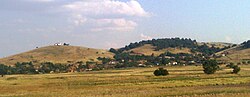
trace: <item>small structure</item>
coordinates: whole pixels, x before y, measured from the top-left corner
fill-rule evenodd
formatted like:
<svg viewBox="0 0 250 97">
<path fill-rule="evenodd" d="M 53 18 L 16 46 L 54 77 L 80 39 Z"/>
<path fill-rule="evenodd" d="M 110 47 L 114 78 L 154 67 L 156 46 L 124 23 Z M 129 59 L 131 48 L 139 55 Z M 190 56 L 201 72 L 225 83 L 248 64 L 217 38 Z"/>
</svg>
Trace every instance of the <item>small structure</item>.
<svg viewBox="0 0 250 97">
<path fill-rule="evenodd" d="M 146 67 L 146 65 L 144 64 L 138 64 L 138 67 Z"/>
<path fill-rule="evenodd" d="M 56 43 L 53 45 L 58 46 L 62 46 L 64 44 L 60 43 Z"/>
<path fill-rule="evenodd" d="M 58 43 L 60 42 L 53 44 L 56 46 L 69 46 L 71 44 L 65 43 Z"/>
</svg>

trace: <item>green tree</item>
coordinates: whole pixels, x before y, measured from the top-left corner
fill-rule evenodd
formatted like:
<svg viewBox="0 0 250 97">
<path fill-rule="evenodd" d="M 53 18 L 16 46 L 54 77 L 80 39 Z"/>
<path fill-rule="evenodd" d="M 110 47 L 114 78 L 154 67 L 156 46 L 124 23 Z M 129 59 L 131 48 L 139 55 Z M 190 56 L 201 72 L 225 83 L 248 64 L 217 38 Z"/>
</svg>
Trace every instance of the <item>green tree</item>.
<svg viewBox="0 0 250 97">
<path fill-rule="evenodd" d="M 16 69 L 16 73 L 23 74 L 33 74 L 37 73 L 35 68 L 32 62 L 21 62 L 23 63 L 17 62 L 15 65 Z"/>
<path fill-rule="evenodd" d="M 2 77 L 7 74 L 8 68 L 9 67 L 3 64 L 0 64 L 0 74 Z"/>
<path fill-rule="evenodd" d="M 160 68 L 154 71 L 154 73 L 155 76 L 164 76 L 169 75 L 169 72 L 166 70 L 168 69 Z"/>
<path fill-rule="evenodd" d="M 50 62 L 45 62 L 40 64 L 39 72 L 46 73 L 51 73 L 49 72 L 56 70 L 53 68 L 55 68 L 54 64 Z"/>
<path fill-rule="evenodd" d="M 235 63 L 231 63 L 225 67 L 228 67 L 233 69 L 232 73 L 236 74 L 239 73 L 239 72 L 241 69 L 239 66 L 234 64 Z"/>
<path fill-rule="evenodd" d="M 239 66 L 235 65 L 233 68 L 233 72 L 231 73 L 238 74 L 241 69 Z"/>
<path fill-rule="evenodd" d="M 207 60 L 203 62 L 203 67 L 204 71 L 203 69 L 204 73 L 209 74 L 214 74 L 219 68 L 218 64 L 216 60 Z"/>
</svg>

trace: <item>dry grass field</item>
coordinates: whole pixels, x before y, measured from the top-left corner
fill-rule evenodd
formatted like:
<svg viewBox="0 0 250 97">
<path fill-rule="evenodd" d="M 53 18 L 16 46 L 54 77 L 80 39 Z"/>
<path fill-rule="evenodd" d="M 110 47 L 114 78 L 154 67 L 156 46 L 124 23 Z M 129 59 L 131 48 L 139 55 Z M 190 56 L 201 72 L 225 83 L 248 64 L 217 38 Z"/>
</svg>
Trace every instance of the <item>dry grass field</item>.
<svg viewBox="0 0 250 97">
<path fill-rule="evenodd" d="M 129 52 L 133 51 L 134 52 L 139 53 L 150 56 L 151 55 L 153 54 L 157 56 L 168 51 L 174 54 L 181 53 L 186 53 L 190 54 L 191 52 L 192 51 L 188 48 L 181 48 L 183 49 L 177 48 L 168 48 L 157 51 L 155 51 L 155 48 L 157 48 L 149 44 L 146 44 L 140 47 L 135 48 L 128 51 Z"/>
<path fill-rule="evenodd" d="M 76 46 L 45 46 L 47 47 L 43 47 L 35 49 L 30 51 L 15 55 L 0 59 L 0 63 L 7 65 L 13 65 L 17 62 L 28 62 L 32 61 L 34 63 L 48 62 L 59 63 L 66 63 L 69 61 L 77 62 L 78 61 L 82 61 L 84 62 L 92 60 L 97 61 L 97 58 L 100 57 L 106 57 L 113 58 L 114 54 L 109 52 L 106 50 L 89 48 Z"/>
<path fill-rule="evenodd" d="M 203 73 L 201 66 L 184 66 L 166 67 L 169 71 L 170 75 L 166 76 L 162 76 L 156 77 L 151 73 L 158 67 L 148 68 L 135 68 L 116 70 L 111 70 L 95 71 L 80 73 L 50 74 L 24 75 L 8 75 L 0 79 L 0 96 L 19 97 L 104 97 L 141 97 L 164 96 L 200 96 L 209 97 L 213 96 L 220 97 L 245 97 L 250 96 L 250 65 L 241 65 L 241 72 L 238 74 L 230 74 L 231 69 L 224 69 L 216 72 L 216 74 L 211 75 L 207 75 Z"/>
<path fill-rule="evenodd" d="M 232 62 L 235 63 L 245 61 L 250 61 L 250 49 L 242 49 L 238 47 L 234 48 L 231 49 L 225 51 L 227 52 L 230 54 L 227 54 L 227 56 L 222 57 L 217 60 L 228 62 Z M 217 54 L 223 53 L 221 52 L 225 52 L 223 51 L 218 53 Z"/>
</svg>

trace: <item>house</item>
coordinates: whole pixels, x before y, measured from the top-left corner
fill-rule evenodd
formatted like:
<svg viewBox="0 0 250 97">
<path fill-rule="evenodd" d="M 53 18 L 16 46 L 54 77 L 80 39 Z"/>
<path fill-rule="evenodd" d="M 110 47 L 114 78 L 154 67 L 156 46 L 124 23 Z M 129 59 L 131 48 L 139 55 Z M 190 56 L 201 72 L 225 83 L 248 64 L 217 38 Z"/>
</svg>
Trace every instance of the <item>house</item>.
<svg viewBox="0 0 250 97">
<path fill-rule="evenodd" d="M 138 64 L 138 67 L 146 67 L 146 65 L 144 64 Z"/>
<path fill-rule="evenodd" d="M 64 44 L 60 43 L 56 43 L 53 45 L 58 46 L 62 46 Z"/>
<path fill-rule="evenodd" d="M 111 61 L 107 64 L 117 64 L 119 62 L 115 61 Z"/>
<path fill-rule="evenodd" d="M 53 44 L 56 46 L 69 46 L 71 44 L 65 43 L 58 43 L 60 42 Z"/>
<path fill-rule="evenodd" d="M 171 62 L 167 64 L 166 63 L 166 67 L 168 65 L 178 65 L 178 62 Z"/>
<path fill-rule="evenodd" d="M 171 64 L 176 65 L 178 64 L 178 62 L 174 62 Z"/>
</svg>

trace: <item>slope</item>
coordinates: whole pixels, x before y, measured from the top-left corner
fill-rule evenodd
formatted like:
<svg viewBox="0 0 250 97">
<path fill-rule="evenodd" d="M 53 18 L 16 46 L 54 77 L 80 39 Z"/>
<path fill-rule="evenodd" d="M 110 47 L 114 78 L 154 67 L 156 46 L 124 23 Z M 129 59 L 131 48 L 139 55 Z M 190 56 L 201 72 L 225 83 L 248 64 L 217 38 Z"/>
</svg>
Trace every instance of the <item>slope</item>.
<svg viewBox="0 0 250 97">
<path fill-rule="evenodd" d="M 157 47 L 150 45 L 152 44 L 145 44 L 145 45 L 135 48 L 132 49 L 127 52 L 135 52 L 133 53 L 137 54 L 152 55 L 153 54 L 157 56 L 158 56 L 163 53 L 168 52 L 166 51 L 173 53 L 173 54 L 182 53 L 186 53 L 191 54 L 191 50 L 188 48 L 180 48 L 182 49 L 178 48 L 167 48 L 156 51 L 155 48 Z"/>
<path fill-rule="evenodd" d="M 221 56 L 222 57 L 218 58 L 219 61 L 228 62 L 233 62 L 233 63 L 245 61 L 249 61 L 250 59 L 250 48 L 245 48 L 241 47 L 244 45 L 238 45 L 240 46 L 236 46 L 225 50 L 220 52 L 216 53 L 217 56 Z"/>
<path fill-rule="evenodd" d="M 60 63 L 74 62 L 81 61 L 85 62 L 88 61 L 97 61 L 97 59 L 95 58 L 102 57 L 107 57 L 112 58 L 113 56 L 113 54 L 105 50 L 89 48 L 84 47 L 72 46 L 47 46 L 45 47 L 44 47 L 36 49 L 30 51 L 15 55 L 0 59 L 0 63 L 8 65 L 13 65 L 17 62 L 29 62 L 31 61 L 35 63 L 47 62 Z"/>
</svg>

